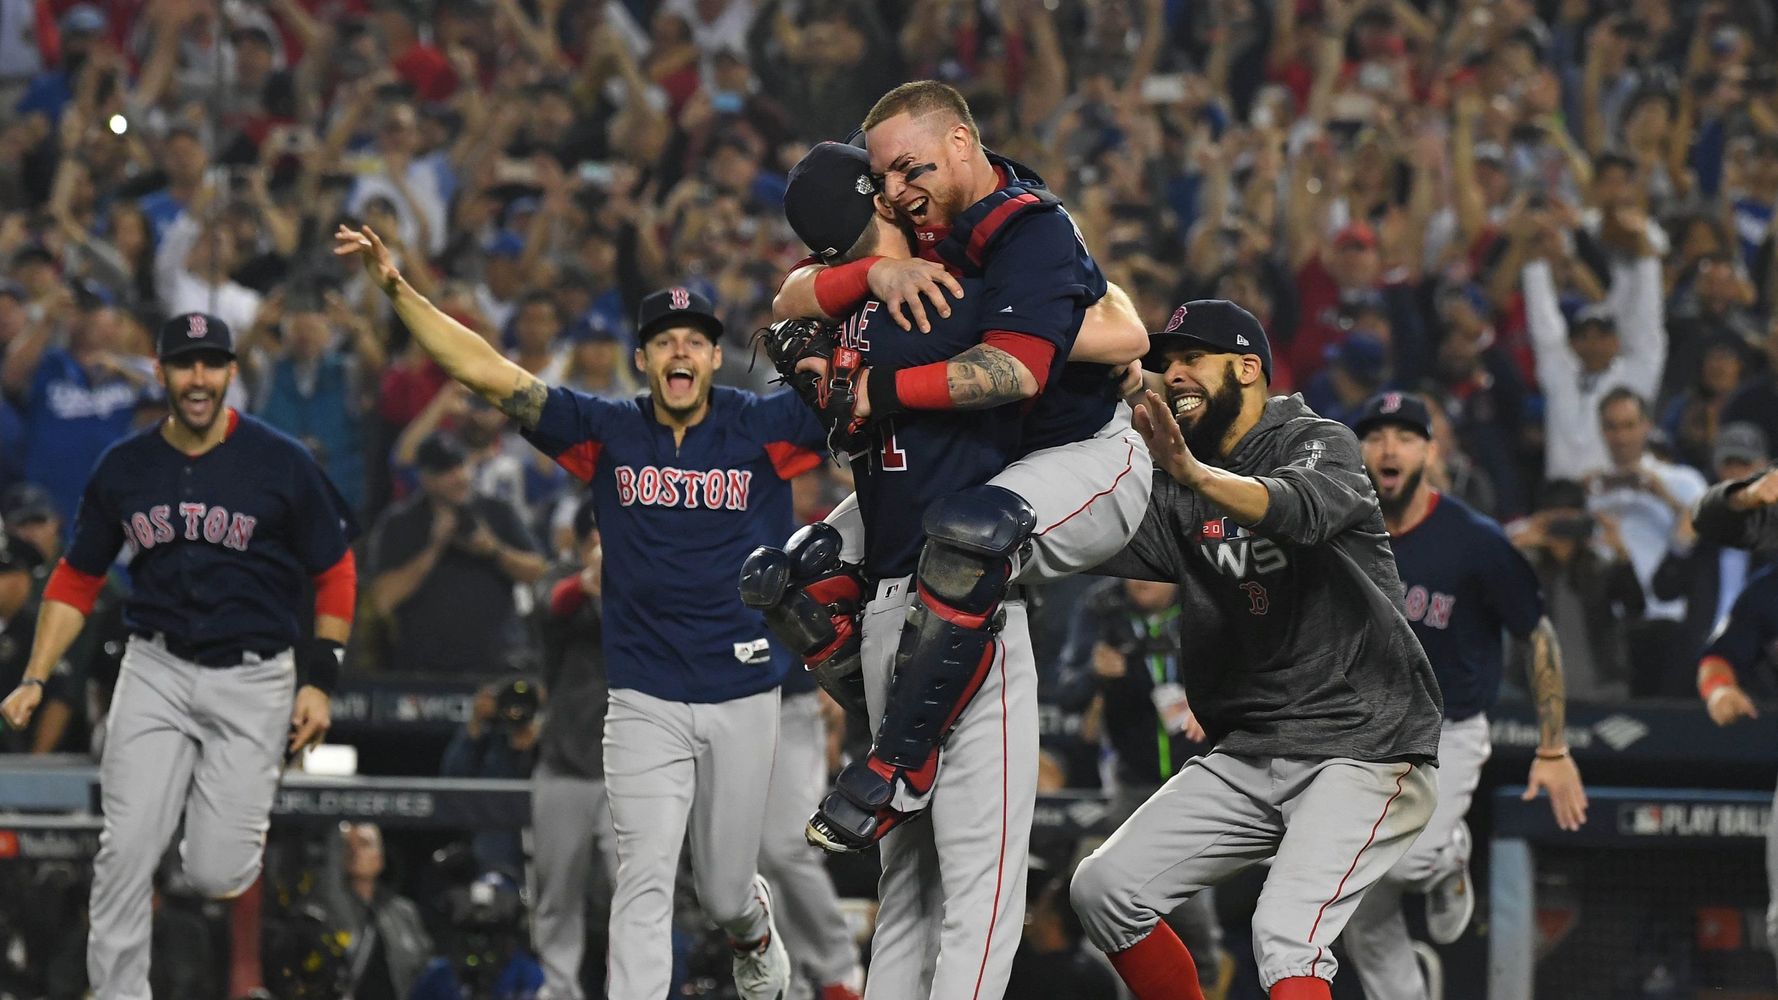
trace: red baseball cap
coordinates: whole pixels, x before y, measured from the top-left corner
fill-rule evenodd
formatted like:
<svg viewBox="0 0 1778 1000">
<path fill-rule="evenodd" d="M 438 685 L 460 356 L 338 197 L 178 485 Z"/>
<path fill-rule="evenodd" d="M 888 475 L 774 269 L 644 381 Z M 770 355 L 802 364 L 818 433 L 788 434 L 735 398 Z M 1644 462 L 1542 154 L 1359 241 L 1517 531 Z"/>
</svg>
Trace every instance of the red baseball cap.
<svg viewBox="0 0 1778 1000">
<path fill-rule="evenodd" d="M 1356 245 L 1366 249 L 1375 249 L 1378 244 L 1376 235 L 1371 226 L 1363 222 L 1353 222 L 1333 234 L 1332 245 L 1336 248 L 1344 248 L 1351 245 Z"/>
</svg>

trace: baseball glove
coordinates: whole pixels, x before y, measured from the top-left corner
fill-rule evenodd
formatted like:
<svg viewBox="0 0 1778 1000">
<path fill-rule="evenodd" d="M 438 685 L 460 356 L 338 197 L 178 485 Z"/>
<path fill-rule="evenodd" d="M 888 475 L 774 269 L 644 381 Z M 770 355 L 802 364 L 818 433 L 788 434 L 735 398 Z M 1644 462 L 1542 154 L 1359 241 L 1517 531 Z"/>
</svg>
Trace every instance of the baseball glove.
<svg viewBox="0 0 1778 1000">
<path fill-rule="evenodd" d="M 863 367 L 863 358 L 857 351 L 838 344 L 838 327 L 820 320 L 798 318 L 778 321 L 756 335 L 779 377 L 777 381 L 788 384 L 814 412 L 829 434 L 829 448 L 837 452 L 855 452 L 865 444 L 864 423 L 853 416 L 856 399 L 857 376 Z M 825 373 L 798 368 L 807 359 L 821 362 Z"/>
</svg>

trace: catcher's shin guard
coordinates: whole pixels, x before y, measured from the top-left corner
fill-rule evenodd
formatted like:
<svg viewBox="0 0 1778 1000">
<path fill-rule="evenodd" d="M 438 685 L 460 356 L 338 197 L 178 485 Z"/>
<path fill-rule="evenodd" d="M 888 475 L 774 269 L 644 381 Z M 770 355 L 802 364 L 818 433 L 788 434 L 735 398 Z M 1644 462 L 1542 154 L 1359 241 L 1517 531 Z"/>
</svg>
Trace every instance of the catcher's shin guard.
<svg viewBox="0 0 1778 1000">
<path fill-rule="evenodd" d="M 866 714 L 860 650 L 858 615 L 862 607 L 864 583 L 855 566 L 840 561 L 841 535 L 831 524 L 815 523 L 797 531 L 782 550 L 763 546 L 754 550 L 743 563 L 739 588 L 743 602 L 761 612 L 772 635 L 799 656 L 821 687 L 845 709 L 862 717 Z"/>
<path fill-rule="evenodd" d="M 903 626 L 885 712 L 869 757 L 844 769 L 806 831 L 809 841 L 835 852 L 862 850 L 924 806 L 936 778 L 940 746 L 985 679 L 994 657 L 994 639 L 1003 620 L 1000 610 L 1019 551 L 1035 528 L 1035 514 L 1023 498 L 1002 488 L 983 485 L 939 500 L 927 512 L 924 523 L 927 537 L 917 572 L 917 601 Z"/>
</svg>

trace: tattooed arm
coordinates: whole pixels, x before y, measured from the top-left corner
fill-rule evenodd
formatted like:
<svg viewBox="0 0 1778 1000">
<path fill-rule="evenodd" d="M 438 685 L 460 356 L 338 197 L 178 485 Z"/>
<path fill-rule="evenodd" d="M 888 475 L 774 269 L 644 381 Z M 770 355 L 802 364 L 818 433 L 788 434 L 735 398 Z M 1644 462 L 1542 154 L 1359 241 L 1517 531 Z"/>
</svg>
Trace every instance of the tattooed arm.
<svg viewBox="0 0 1778 1000">
<path fill-rule="evenodd" d="M 1560 652 L 1552 622 L 1544 616 L 1528 638 L 1530 649 L 1530 685 L 1539 723 L 1539 751 L 1548 754 L 1557 754 L 1567 749 L 1565 734 L 1565 684 Z"/>
<path fill-rule="evenodd" d="M 1584 822 L 1587 800 L 1578 770 L 1569 752 L 1565 737 L 1565 689 L 1560 650 L 1553 625 L 1547 616 L 1540 619 L 1528 639 L 1531 653 L 1530 684 L 1539 722 L 1539 745 L 1531 768 L 1524 800 L 1533 800 L 1541 789 L 1548 789 L 1557 824 L 1565 830 L 1576 830 Z"/>
<path fill-rule="evenodd" d="M 1038 393 L 1038 385 L 1035 378 L 1022 362 L 1000 349 L 985 345 L 978 345 L 956 356 L 947 364 L 946 379 L 953 405 L 959 409 L 984 409 L 1031 398 Z"/>
<path fill-rule="evenodd" d="M 985 409 L 1033 398 L 1042 387 L 1025 363 L 1005 350 L 980 343 L 947 361 L 911 369 L 873 371 L 866 368 L 859 380 L 854 415 L 860 419 L 909 409 L 970 410 Z M 906 380 L 909 375 L 923 376 L 942 374 L 943 387 L 940 391 L 925 378 L 919 379 L 924 388 L 915 388 Z"/>
<path fill-rule="evenodd" d="M 342 226 L 336 234 L 335 254 L 342 256 L 359 255 L 370 279 L 382 289 L 417 342 L 452 377 L 528 429 L 534 429 L 541 416 L 547 393 L 547 385 L 503 356 L 486 339 L 437 308 L 434 304 L 414 290 L 395 268 L 385 246 L 367 226 L 358 232 Z"/>
</svg>

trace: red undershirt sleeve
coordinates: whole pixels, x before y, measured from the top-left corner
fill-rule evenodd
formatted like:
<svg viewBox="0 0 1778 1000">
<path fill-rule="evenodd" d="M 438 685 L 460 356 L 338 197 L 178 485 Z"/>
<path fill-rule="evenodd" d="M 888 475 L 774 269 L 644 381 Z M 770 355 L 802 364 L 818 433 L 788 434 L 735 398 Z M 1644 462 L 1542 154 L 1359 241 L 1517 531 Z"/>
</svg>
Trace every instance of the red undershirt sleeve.
<svg viewBox="0 0 1778 1000">
<path fill-rule="evenodd" d="M 45 600 L 53 600 L 73 606 L 84 615 L 89 614 L 105 581 L 105 576 L 88 574 L 73 568 L 64 558 L 58 562 L 45 586 L 44 595 Z"/>
<path fill-rule="evenodd" d="M 331 567 L 313 577 L 316 592 L 314 609 L 317 616 L 323 615 L 343 619 L 349 623 L 353 620 L 356 603 L 357 581 L 355 557 L 349 547 L 340 559 Z"/>
</svg>

